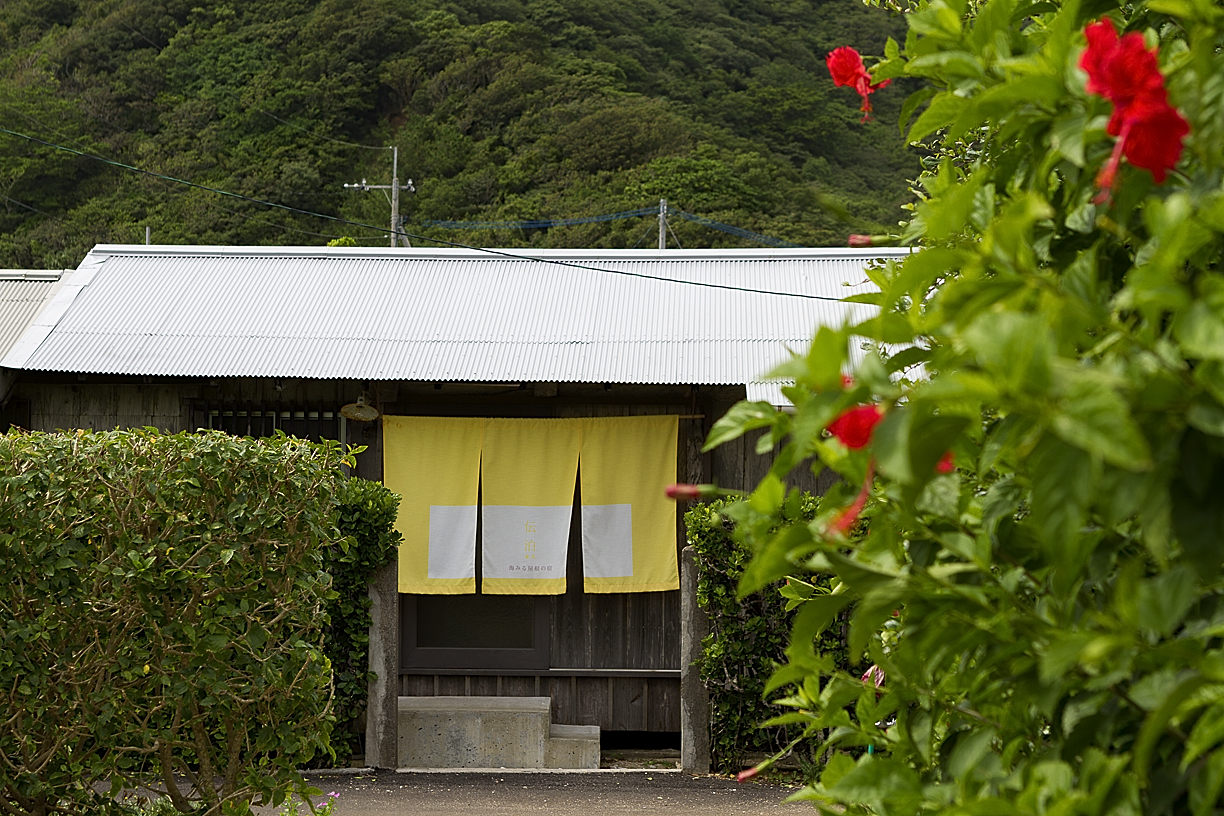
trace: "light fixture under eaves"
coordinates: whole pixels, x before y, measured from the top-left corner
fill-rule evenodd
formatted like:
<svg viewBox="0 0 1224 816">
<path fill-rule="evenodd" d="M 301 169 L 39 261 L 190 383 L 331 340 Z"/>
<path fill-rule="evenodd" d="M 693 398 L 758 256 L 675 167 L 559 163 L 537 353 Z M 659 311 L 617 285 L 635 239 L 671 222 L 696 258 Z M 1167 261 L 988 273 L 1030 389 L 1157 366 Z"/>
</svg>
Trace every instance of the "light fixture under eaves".
<svg viewBox="0 0 1224 816">
<path fill-rule="evenodd" d="M 340 410 L 341 415 L 350 420 L 361 422 L 368 422 L 377 419 L 380 415 L 379 411 L 372 403 L 372 399 L 368 393 L 363 391 L 354 403 L 345 404 Z"/>
</svg>

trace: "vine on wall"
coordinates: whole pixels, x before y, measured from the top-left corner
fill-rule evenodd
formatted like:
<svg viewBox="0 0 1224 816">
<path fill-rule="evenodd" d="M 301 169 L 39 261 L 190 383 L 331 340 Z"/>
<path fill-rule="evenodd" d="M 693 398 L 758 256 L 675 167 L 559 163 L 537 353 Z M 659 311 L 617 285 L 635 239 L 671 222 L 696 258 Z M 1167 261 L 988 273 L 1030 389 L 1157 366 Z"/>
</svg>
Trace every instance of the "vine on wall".
<svg viewBox="0 0 1224 816">
<path fill-rule="evenodd" d="M 331 574 L 333 595 L 325 605 L 329 620 L 325 635 L 324 649 L 332 663 L 335 691 L 333 707 L 337 722 L 333 745 L 338 763 L 343 763 L 359 750 L 368 696 L 368 683 L 374 676 L 368 665 L 369 629 L 372 623 L 369 587 L 375 572 L 395 558 L 402 535 L 393 528 L 401 497 L 377 482 L 352 477 L 339 490 L 338 527 L 345 537 L 325 553 L 326 567 Z"/>
<path fill-rule="evenodd" d="M 782 751 L 800 731 L 782 724 L 762 728 L 762 724 L 784 711 L 767 701 L 769 679 L 785 660 L 794 618 L 793 610 L 802 598 L 828 591 L 827 582 L 810 583 L 793 578 L 776 582 L 772 588 L 740 599 L 738 591 L 741 576 L 752 559 L 753 550 L 741 540 L 729 511 L 738 501 L 726 498 L 693 506 L 684 515 L 688 542 L 694 546 L 698 571 L 697 601 L 710 616 L 710 634 L 704 639 L 700 670 L 702 682 L 710 695 L 711 765 L 721 772 L 738 772 L 748 755 Z M 798 493 L 782 512 L 779 522 L 814 518 L 820 504 L 819 497 Z M 838 665 L 846 665 L 845 648 L 839 631 L 833 629 L 823 632 L 815 644 L 817 653 L 831 656 Z M 799 755 L 801 765 L 811 757 Z"/>
</svg>

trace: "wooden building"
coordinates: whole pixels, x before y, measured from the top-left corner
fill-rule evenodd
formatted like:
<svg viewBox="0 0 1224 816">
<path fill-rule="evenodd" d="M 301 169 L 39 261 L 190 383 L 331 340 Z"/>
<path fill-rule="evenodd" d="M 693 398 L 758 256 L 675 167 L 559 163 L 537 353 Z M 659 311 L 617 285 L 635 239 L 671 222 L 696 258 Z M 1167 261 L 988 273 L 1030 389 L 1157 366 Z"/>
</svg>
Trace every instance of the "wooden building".
<svg viewBox="0 0 1224 816">
<path fill-rule="evenodd" d="M 749 489 L 766 472 L 771 458 L 755 454 L 755 439 L 742 439 L 706 453 L 700 449 L 714 421 L 738 400 L 781 402 L 779 386 L 763 376 L 809 340 L 815 327 L 865 318 L 871 308 L 838 301 L 868 286 L 862 269 L 883 254 L 880 250 L 559 251 L 99 246 L 73 271 L 0 362 L 3 404 L 21 404 L 32 430 L 154 426 L 173 432 L 212 428 L 262 436 L 277 431 L 362 445 L 356 475 L 381 481 L 388 473 L 388 417 L 432 417 L 543 420 L 561 425 L 583 417 L 672 417 L 677 428 L 673 470 L 675 479 Z M 560 594 L 488 594 L 477 589 L 465 594 L 402 593 L 394 566 L 371 587 L 376 620 L 371 639 L 372 684 L 367 731 L 367 762 L 383 767 L 395 765 L 395 707 L 398 696 L 550 696 L 554 724 L 599 725 L 606 733 L 679 736 L 682 726 L 682 600 L 680 591 L 591 592 L 583 585 L 581 492 L 575 489 L 564 567 L 568 580 Z M 431 473 L 397 486 L 409 501 L 430 487 Z M 373 407 L 381 419 L 360 422 L 345 416 L 356 405 Z M 685 539 L 676 513 L 668 540 L 678 553 Z"/>
</svg>

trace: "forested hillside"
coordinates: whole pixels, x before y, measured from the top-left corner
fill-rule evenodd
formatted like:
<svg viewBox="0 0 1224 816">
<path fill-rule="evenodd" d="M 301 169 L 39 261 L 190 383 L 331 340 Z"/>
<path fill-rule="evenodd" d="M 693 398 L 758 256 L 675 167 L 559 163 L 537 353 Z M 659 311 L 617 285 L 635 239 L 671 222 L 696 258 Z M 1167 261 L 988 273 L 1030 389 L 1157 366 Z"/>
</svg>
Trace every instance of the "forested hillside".
<svg viewBox="0 0 1224 816">
<path fill-rule="evenodd" d="M 235 196 L 157 178 L 7 133 L 0 133 L 0 267 L 72 267 L 95 242 L 142 243 L 147 225 L 155 243 L 234 244 L 321 244 L 342 235 L 368 245 L 388 242 L 379 231 L 294 210 L 384 227 L 390 210 L 383 192 L 344 189 L 344 182 L 390 183 L 391 153 L 369 148 L 398 144 L 400 176 L 417 186 L 400 204 L 408 233 L 485 246 L 631 247 L 655 245 L 650 217 L 530 230 L 456 230 L 427 225 L 430 220 L 512 221 L 585 217 L 655 206 L 662 197 L 681 210 L 802 245 L 844 245 L 847 233 L 862 230 L 831 215 L 840 207 L 866 222 L 896 224 L 919 160 L 897 133 L 897 113 L 908 89 L 894 86 L 873 95 L 876 119 L 861 124 L 856 94 L 831 84 L 823 56 L 842 43 L 876 54 L 902 24 L 853 0 L 249 0 L 225 5 L 188 0 L 8 0 L 0 11 L 0 128 Z M 751 246 L 745 239 L 674 219 L 675 238 L 684 246 Z"/>
</svg>

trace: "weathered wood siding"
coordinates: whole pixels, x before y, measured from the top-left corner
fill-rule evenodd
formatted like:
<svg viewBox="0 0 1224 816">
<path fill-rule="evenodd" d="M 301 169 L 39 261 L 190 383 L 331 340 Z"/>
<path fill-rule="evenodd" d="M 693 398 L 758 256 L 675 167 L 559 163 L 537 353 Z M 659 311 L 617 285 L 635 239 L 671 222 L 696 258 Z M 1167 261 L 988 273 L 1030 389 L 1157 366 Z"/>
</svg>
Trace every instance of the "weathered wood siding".
<svg viewBox="0 0 1224 816">
<path fill-rule="evenodd" d="M 569 549 L 568 592 L 550 599 L 550 668 L 545 671 L 442 672 L 423 668 L 401 668 L 400 693 L 407 696 L 455 695 L 550 696 L 555 724 L 598 725 L 606 731 L 680 731 L 680 592 L 587 595 L 581 588 L 580 542 L 575 524 Z M 441 389 L 403 384 L 380 393 L 383 411 L 397 415 L 422 415 L 566 417 L 671 414 L 681 415 L 677 467 L 678 481 L 715 482 L 728 488 L 749 489 L 767 472 L 774 456 L 755 454 L 756 433 L 706 453 L 700 451 L 714 421 L 745 394 L 742 387 L 703 387 L 615 386 L 609 390 L 596 386 L 559 386 L 554 397 L 537 397 L 529 390 L 508 390 L 482 395 L 460 385 L 445 384 Z M 373 425 L 360 429 L 361 440 L 354 438 L 355 423 L 350 425 L 350 441 L 371 446 L 359 459 L 358 472 L 369 478 L 381 478 L 381 432 Z M 803 489 L 815 489 L 817 480 L 809 474 L 796 474 L 791 483 Z M 677 515 L 677 548 L 685 544 L 681 508 Z"/>
<path fill-rule="evenodd" d="M 30 400 L 30 430 L 47 431 L 80 429 L 105 430 L 151 426 L 169 432 L 178 432 L 186 429 L 189 405 L 194 390 L 181 384 L 122 383 L 34 384 L 19 383 L 14 390 L 16 397 Z"/>
</svg>

